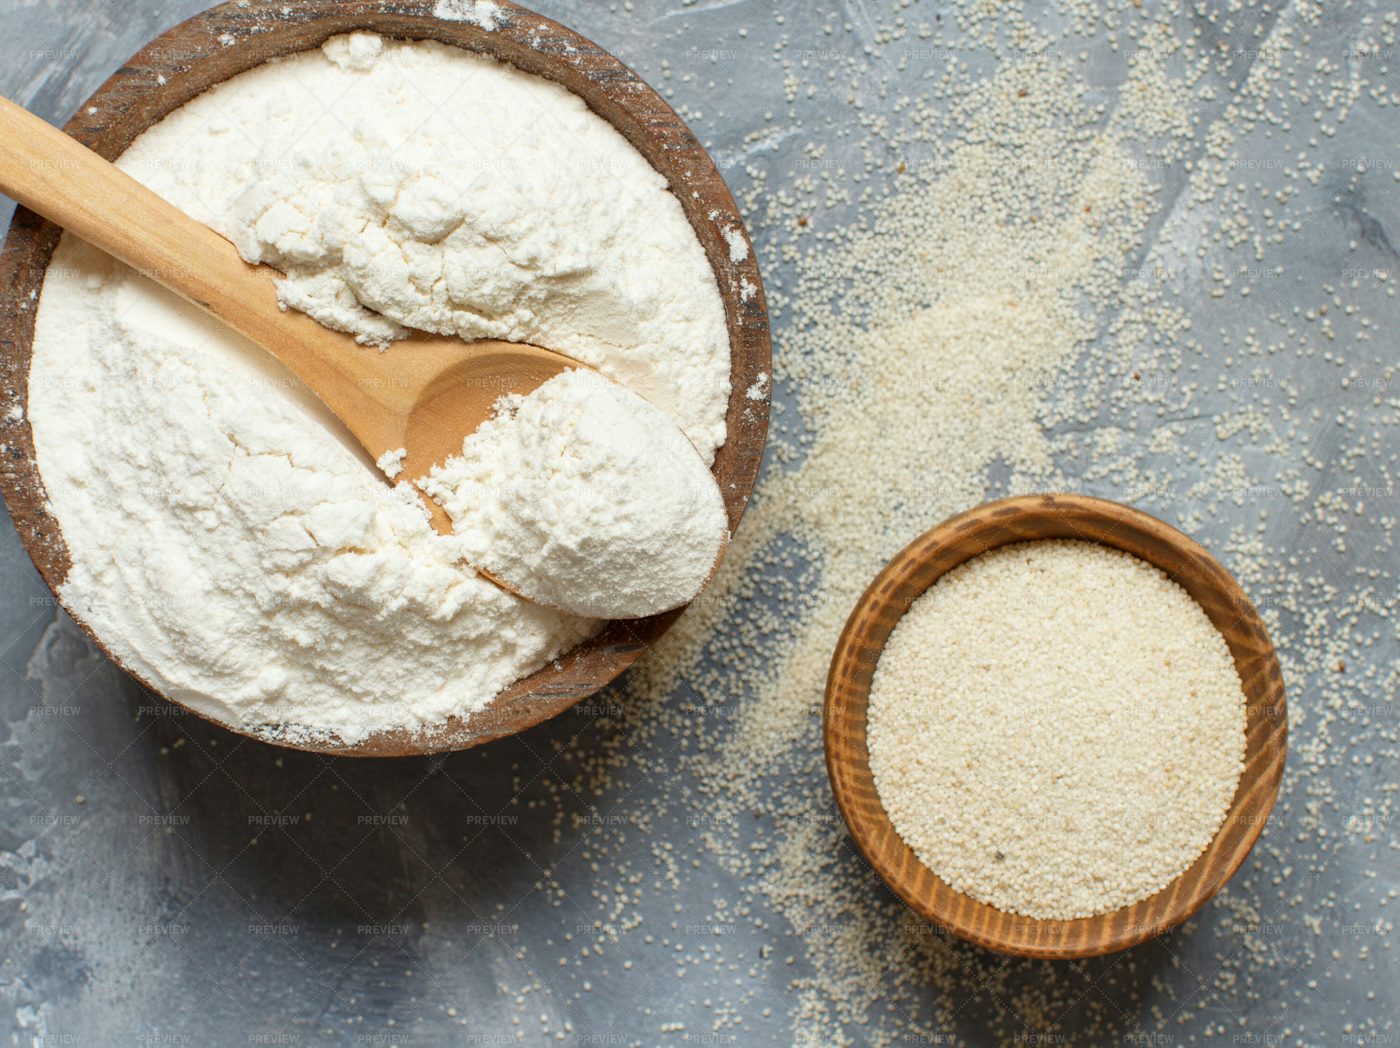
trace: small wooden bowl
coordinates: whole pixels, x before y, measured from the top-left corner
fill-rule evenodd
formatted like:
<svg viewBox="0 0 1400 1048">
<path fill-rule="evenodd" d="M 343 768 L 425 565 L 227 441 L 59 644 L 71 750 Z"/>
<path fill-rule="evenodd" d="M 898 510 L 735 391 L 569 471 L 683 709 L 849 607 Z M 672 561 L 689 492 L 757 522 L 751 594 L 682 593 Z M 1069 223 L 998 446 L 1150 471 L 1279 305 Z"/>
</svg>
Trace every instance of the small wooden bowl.
<svg viewBox="0 0 1400 1048">
<path fill-rule="evenodd" d="M 313 49 L 332 36 L 363 29 L 391 38 L 434 40 L 484 54 L 565 86 L 621 133 L 669 182 L 710 262 L 724 305 L 731 350 L 731 392 L 727 416 L 728 435 L 712 466 L 734 530 L 752 492 L 766 441 L 769 385 L 759 378 L 771 373 L 770 333 L 761 279 L 737 206 L 704 147 L 660 96 L 612 55 L 575 32 L 506 0 L 494 0 L 494 29 L 434 16 L 435 0 L 237 0 L 222 4 L 173 27 L 143 48 L 92 95 L 65 126 L 66 132 L 108 159 L 115 159 L 144 130 L 215 84 L 278 57 Z M 25 547 L 48 585 L 58 594 L 72 564 L 59 522 L 49 513 L 28 419 L 27 396 L 37 299 L 61 230 L 21 207 L 14 216 L 0 262 L 0 489 Z M 600 634 L 511 686 L 466 721 L 455 717 L 429 730 L 385 732 L 353 746 L 333 740 L 304 744 L 267 740 L 304 749 L 350 756 L 400 756 L 461 749 L 523 730 L 557 714 L 604 687 L 640 658 L 681 614 L 673 611 L 649 619 L 612 623 Z M 101 641 L 71 607 L 68 612 L 101 648 Z M 730 245 L 735 234 L 744 238 L 742 258 Z M 755 387 L 766 392 L 755 400 L 747 392 Z"/>
<path fill-rule="evenodd" d="M 1018 956 L 1048 959 L 1084 957 L 1114 952 L 1152 938 L 1182 922 L 1209 900 L 1239 868 L 1261 831 L 1277 795 L 1285 760 L 1287 723 L 1284 688 L 1277 658 L 1258 614 L 1237 583 L 1210 554 L 1190 538 L 1154 517 L 1111 501 L 1072 495 L 1036 495 L 993 501 L 945 521 L 903 549 L 868 587 L 850 616 L 837 643 L 828 678 L 824 715 L 825 754 L 833 792 L 854 840 L 874 869 L 904 901 L 939 928 L 983 947 Z M 1100 916 L 1073 920 L 1037 919 L 1006 913 L 955 890 L 922 864 L 897 833 L 877 794 L 869 763 L 866 734 L 869 691 L 878 660 L 893 629 L 914 601 L 949 570 L 998 546 L 1035 539 L 1091 540 L 1128 552 L 1162 569 L 1197 601 L 1225 638 L 1243 683 L 1247 711 L 1245 767 L 1227 817 L 1206 851 L 1177 879 L 1149 898 Z"/>
</svg>

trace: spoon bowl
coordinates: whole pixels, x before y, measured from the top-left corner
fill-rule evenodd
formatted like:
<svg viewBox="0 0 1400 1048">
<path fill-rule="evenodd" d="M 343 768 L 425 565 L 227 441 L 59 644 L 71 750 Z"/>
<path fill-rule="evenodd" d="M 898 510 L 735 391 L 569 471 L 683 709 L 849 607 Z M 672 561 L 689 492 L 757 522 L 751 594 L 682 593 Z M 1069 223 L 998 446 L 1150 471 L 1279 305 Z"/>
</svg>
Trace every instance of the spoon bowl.
<svg viewBox="0 0 1400 1048">
<path fill-rule="evenodd" d="M 1276 654 L 1256 610 L 1237 583 L 1207 551 L 1184 534 L 1143 512 L 1105 500 L 1073 495 L 1033 495 L 993 501 L 945 521 L 903 549 L 872 582 L 854 608 L 836 645 L 827 682 L 824 712 L 825 755 L 833 793 L 855 843 L 882 880 L 938 930 L 1010 955 L 1051 959 L 1084 957 L 1118 951 L 1164 933 L 1201 908 L 1239 868 L 1262 830 L 1277 794 L 1285 761 L 1287 722 L 1284 688 Z M 879 657 L 893 630 L 915 600 L 947 572 L 981 554 L 1006 544 L 1045 539 L 1091 540 L 1124 551 L 1158 567 L 1190 593 L 1224 637 L 1241 679 L 1246 703 L 1246 751 L 1244 768 L 1228 813 L 1210 844 L 1190 867 L 1153 896 L 1105 914 L 1073 920 L 1038 919 L 1004 912 L 954 889 L 923 864 L 895 829 L 874 785 L 866 739 L 869 692 Z"/>
<path fill-rule="evenodd" d="M 467 344 L 467 353 L 461 340 L 449 337 L 416 334 L 395 344 L 391 352 L 405 356 L 398 364 L 411 373 L 418 370 L 424 377 L 421 383 L 408 382 L 407 391 L 413 398 L 400 415 L 402 430 L 396 445 L 391 437 L 387 443 L 405 449 L 402 477 L 419 478 L 451 455 L 460 454 L 464 435 L 475 430 L 492 415 L 493 406 L 501 396 L 529 393 L 565 369 L 585 366 L 552 351 L 528 344 L 483 340 Z M 439 507 L 432 506 L 435 517 L 446 518 Z"/>
</svg>

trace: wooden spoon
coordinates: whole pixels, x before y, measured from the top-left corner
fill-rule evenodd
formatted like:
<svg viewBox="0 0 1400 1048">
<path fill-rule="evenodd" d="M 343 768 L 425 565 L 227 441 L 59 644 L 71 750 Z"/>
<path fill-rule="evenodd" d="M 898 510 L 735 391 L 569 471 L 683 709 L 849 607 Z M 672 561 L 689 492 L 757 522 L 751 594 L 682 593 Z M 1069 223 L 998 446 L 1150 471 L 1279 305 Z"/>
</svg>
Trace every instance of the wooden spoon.
<svg viewBox="0 0 1400 1048">
<path fill-rule="evenodd" d="M 462 449 L 463 438 L 491 416 L 494 403 L 504 394 L 527 394 L 557 374 L 581 364 L 552 351 L 530 345 L 416 333 L 384 353 L 356 343 L 352 336 L 328 329 L 306 314 L 280 308 L 275 282 L 283 276 L 273 268 L 246 263 L 229 242 L 57 128 L 0 97 L 0 191 L 196 305 L 274 356 L 326 404 L 377 462 L 385 453 L 404 449 L 403 476 L 415 479 Z M 425 498 L 437 531 L 450 535 L 453 524 L 439 506 Z"/>
</svg>

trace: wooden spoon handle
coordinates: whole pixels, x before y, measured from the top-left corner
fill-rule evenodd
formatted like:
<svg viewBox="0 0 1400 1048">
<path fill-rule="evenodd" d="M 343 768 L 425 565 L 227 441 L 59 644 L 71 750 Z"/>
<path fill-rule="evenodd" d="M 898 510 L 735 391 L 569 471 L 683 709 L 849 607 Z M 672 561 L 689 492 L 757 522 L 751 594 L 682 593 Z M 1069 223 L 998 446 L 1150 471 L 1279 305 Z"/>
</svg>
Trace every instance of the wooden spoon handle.
<svg viewBox="0 0 1400 1048">
<path fill-rule="evenodd" d="M 58 129 L 4 98 L 0 98 L 0 189 L 19 202 L 240 329 L 252 324 L 252 314 L 266 312 L 271 294 L 275 309 L 275 288 L 266 275 L 243 261 L 227 241 Z"/>
<path fill-rule="evenodd" d="M 229 242 L 57 128 L 4 98 L 0 100 L 0 191 L 190 301 L 278 358 L 319 395 L 336 414 L 348 421 L 382 415 L 372 384 L 365 381 L 361 357 L 347 336 L 328 330 L 304 314 L 284 312 L 278 305 L 275 270 L 246 263 Z"/>
</svg>

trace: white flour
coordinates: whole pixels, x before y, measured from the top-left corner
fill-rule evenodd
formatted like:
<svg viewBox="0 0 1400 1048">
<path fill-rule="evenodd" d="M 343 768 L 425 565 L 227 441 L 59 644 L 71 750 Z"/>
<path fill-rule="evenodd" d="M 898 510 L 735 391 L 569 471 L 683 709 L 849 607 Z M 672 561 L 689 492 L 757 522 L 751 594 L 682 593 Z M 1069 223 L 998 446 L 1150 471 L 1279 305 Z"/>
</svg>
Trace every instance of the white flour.
<svg viewBox="0 0 1400 1048">
<path fill-rule="evenodd" d="M 404 325 L 468 339 L 491 337 L 545 346 L 590 364 L 674 415 L 708 462 L 724 439 L 729 367 L 726 330 L 718 289 L 701 248 L 661 176 L 610 127 L 566 90 L 441 45 L 386 43 L 367 33 L 328 41 L 324 58 L 294 82 L 333 107 L 335 116 L 305 127 L 306 140 L 246 181 L 224 211 L 199 216 L 234 237 L 245 259 L 268 263 L 290 276 L 282 285 L 282 301 L 368 343 L 404 336 Z"/>
<path fill-rule="evenodd" d="M 602 618 L 643 617 L 673 608 L 694 598 L 709 577 L 728 532 L 721 494 L 704 462 L 670 417 L 631 391 L 583 369 L 561 373 L 526 396 L 502 397 L 497 414 L 465 439 L 462 453 L 436 468 L 418 484 L 445 507 L 471 560 L 522 594 L 543 603 Z"/>
<path fill-rule="evenodd" d="M 403 465 L 407 452 L 405 447 L 384 452 L 376 461 L 376 466 L 391 480 L 396 479 L 403 471 Z"/>
<path fill-rule="evenodd" d="M 30 384 L 30 411 L 41 473 L 74 562 L 61 594 L 123 662 L 172 697 L 252 731 L 299 739 L 333 734 L 353 743 L 379 730 L 427 725 L 480 708 L 493 694 L 593 633 L 597 624 L 518 601 L 472 573 L 461 561 L 463 538 L 437 536 L 405 486 L 394 491 L 328 413 L 266 355 L 126 268 L 65 236 L 49 268 L 39 309 Z M 378 228 L 415 267 L 393 273 L 368 258 L 377 305 L 399 309 L 396 321 L 448 315 L 467 333 L 466 317 L 586 357 L 672 411 L 703 449 L 723 441 L 728 361 L 722 307 L 699 244 L 661 179 L 620 137 L 563 89 L 465 52 L 358 36 L 244 74 L 202 95 L 137 139 L 120 166 L 202 221 L 247 241 L 239 216 L 258 216 L 259 229 L 280 226 L 285 251 L 299 206 L 324 209 L 301 257 L 322 260 L 347 248 L 337 223 L 373 204 L 369 187 L 400 180 Z M 441 241 L 407 237 L 405 221 L 428 239 L 424 186 L 436 185 L 466 218 Z M 531 310 L 502 321 L 496 307 L 518 290 Z M 450 297 L 416 295 L 452 267 Z M 295 286 L 341 280 L 341 269 L 327 268 Z M 474 145 L 474 185 L 456 180 Z M 356 164 L 361 174 L 336 190 L 320 177 L 342 178 Z"/>
<path fill-rule="evenodd" d="M 493 31 L 505 20 L 500 5 L 491 0 L 438 0 L 434 10 L 434 15 L 439 18 L 472 23 L 487 31 Z"/>
</svg>

